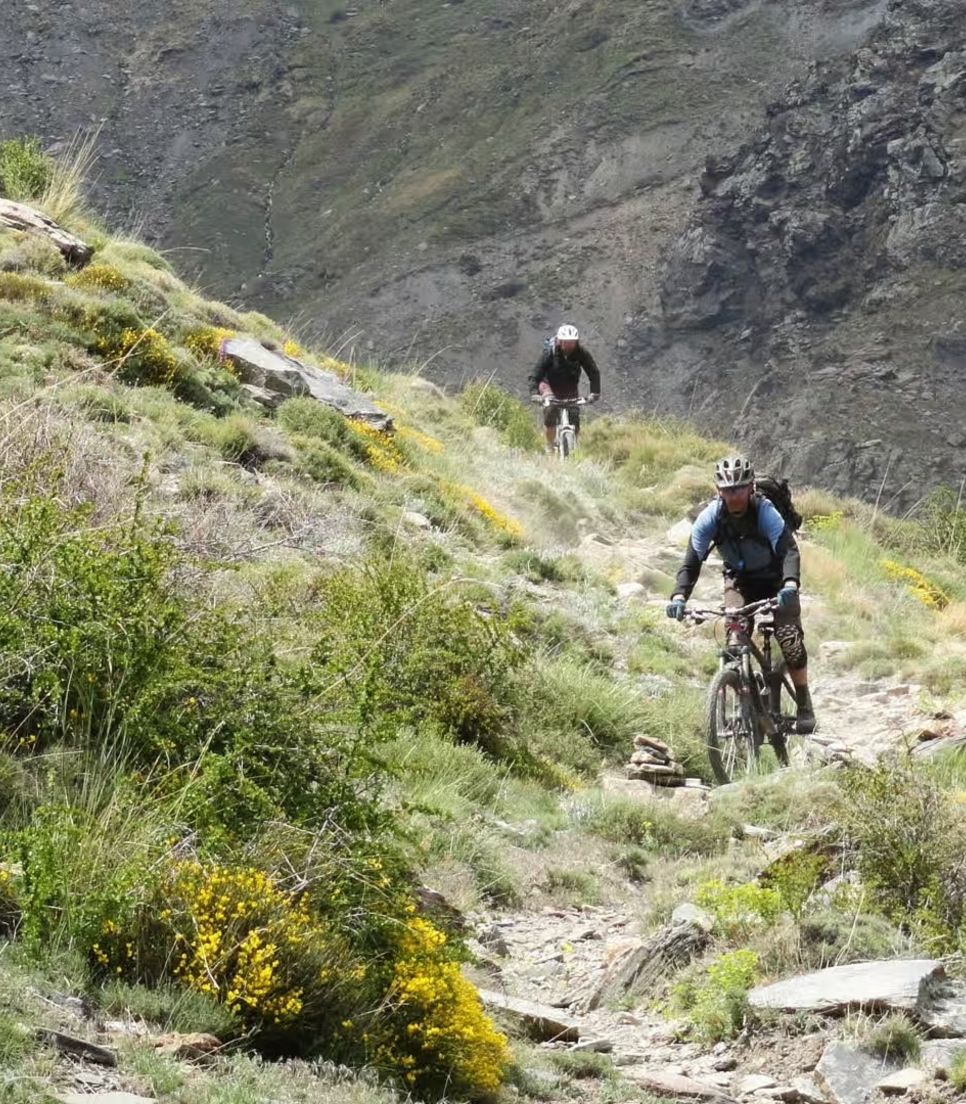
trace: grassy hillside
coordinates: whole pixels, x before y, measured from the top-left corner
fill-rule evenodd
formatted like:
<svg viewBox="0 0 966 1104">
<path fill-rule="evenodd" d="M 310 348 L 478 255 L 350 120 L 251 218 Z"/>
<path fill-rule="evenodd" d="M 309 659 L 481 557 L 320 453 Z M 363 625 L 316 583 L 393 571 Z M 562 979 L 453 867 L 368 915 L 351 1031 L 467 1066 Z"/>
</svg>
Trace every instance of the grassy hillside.
<svg viewBox="0 0 966 1104">
<path fill-rule="evenodd" d="M 731 1032 L 750 978 L 847 955 L 960 945 L 963 917 L 952 874 L 963 839 L 959 762 L 926 771 L 906 765 L 839 776 L 804 770 L 751 781 L 695 821 L 659 800 L 617 798 L 600 787 L 643 730 L 670 740 L 692 772 L 707 775 L 701 732 L 702 686 L 714 662 L 712 639 L 667 624 L 661 606 L 677 556 L 665 532 L 706 498 L 708 466 L 725 447 L 677 424 L 599 419 L 586 430 L 581 460 L 562 468 L 543 455 L 533 413 L 486 382 L 449 397 L 415 374 L 388 375 L 305 349 L 270 319 L 201 298 L 158 253 L 98 228 L 72 199 L 72 177 L 17 146 L 0 154 L 0 183 L 11 193 L 13 166 L 40 173 L 19 186 L 97 246 L 94 264 L 74 273 L 38 238 L 0 231 L 0 921 L 4 928 L 0 1054 L 11 1101 L 38 1101 L 63 1071 L 32 1029 L 52 1014 L 38 994 L 80 995 L 106 1016 L 128 1013 L 175 1030 L 210 1030 L 233 1045 L 208 1072 L 191 1073 L 134 1040 L 121 1053 L 125 1083 L 179 1102 L 377 1098 L 397 1087 L 421 1097 L 483 1098 L 501 1090 L 540 1095 L 525 1071 L 538 1059 L 484 1016 L 463 967 L 470 955 L 449 907 L 427 912 L 416 887 L 431 884 L 464 913 L 632 898 L 645 931 L 683 897 L 702 900 L 721 920 L 713 950 L 683 979 L 676 998 L 702 1038 Z M 937 500 L 928 524 L 884 518 L 869 507 L 803 492 L 809 638 L 845 641 L 834 663 L 867 679 L 892 674 L 921 680 L 935 707 L 953 703 L 966 659 L 961 509 Z M 394 415 L 398 432 L 383 435 L 301 398 L 268 415 L 249 400 L 217 352 L 226 332 L 246 333 L 337 371 Z M 768 893 L 748 884 L 760 856 L 740 827 L 750 821 L 788 831 L 830 825 L 863 875 L 867 895 L 817 906 L 809 895 L 826 870 L 804 864 Z M 909 842 L 914 861 L 900 869 L 880 841 L 887 829 Z M 647 600 L 628 604 L 615 591 L 628 578 L 644 582 Z M 719 961 L 735 965 L 724 991 L 707 969 Z M 887 806 L 896 786 L 910 804 L 898 820 Z M 266 1067 L 257 1056 L 305 1059 Z M 642 1094 L 612 1085 L 610 1099 Z"/>
</svg>

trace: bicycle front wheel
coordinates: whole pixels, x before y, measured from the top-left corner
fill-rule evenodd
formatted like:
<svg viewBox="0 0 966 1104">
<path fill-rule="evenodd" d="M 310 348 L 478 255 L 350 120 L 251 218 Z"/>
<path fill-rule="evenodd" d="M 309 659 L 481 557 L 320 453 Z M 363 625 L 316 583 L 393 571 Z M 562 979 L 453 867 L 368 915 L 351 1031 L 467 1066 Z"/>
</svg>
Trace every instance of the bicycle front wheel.
<svg viewBox="0 0 966 1104">
<path fill-rule="evenodd" d="M 740 673 L 733 668 L 725 667 L 717 672 L 710 685 L 707 704 L 707 733 L 709 761 L 716 778 L 721 784 L 726 784 L 753 770 L 757 764 L 761 739 L 760 731 L 747 696 L 742 695 Z"/>
<path fill-rule="evenodd" d="M 568 428 L 563 429 L 560 433 L 559 442 L 558 441 L 560 458 L 564 460 L 571 456 L 574 452 L 575 440 L 575 436 L 572 430 Z"/>
</svg>

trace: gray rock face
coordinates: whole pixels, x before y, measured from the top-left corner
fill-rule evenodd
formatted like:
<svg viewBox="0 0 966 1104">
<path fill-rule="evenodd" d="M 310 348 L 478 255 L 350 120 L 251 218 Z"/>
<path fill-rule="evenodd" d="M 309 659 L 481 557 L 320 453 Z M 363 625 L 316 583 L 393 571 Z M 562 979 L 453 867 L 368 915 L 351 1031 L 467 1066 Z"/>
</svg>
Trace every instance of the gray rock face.
<svg viewBox="0 0 966 1104">
<path fill-rule="evenodd" d="M 815 1079 L 825 1091 L 832 1104 L 865 1104 L 875 1093 L 876 1087 L 885 1075 L 899 1068 L 896 1064 L 887 1062 L 858 1049 L 841 1043 L 833 1043 L 827 1046 L 815 1071 Z"/>
<path fill-rule="evenodd" d="M 648 348 L 658 388 L 664 378 L 708 419 L 734 416 L 739 437 L 759 448 L 796 478 L 816 476 L 837 490 L 877 487 L 886 470 L 897 488 L 911 475 L 934 483 L 961 469 L 962 447 L 951 444 L 966 412 L 961 382 L 966 365 L 959 334 L 966 259 L 966 158 L 959 135 L 966 94 L 966 29 L 959 0 L 887 1 L 880 27 L 849 57 L 819 61 L 768 107 L 767 120 L 756 135 L 733 153 L 708 159 L 692 220 L 669 249 L 662 293 L 663 326 L 629 339 L 629 363 Z M 816 424 L 823 426 L 821 450 L 809 443 Z M 720 13 L 733 4 L 693 1 Z M 878 445 L 864 448 L 856 426 Z M 894 403 L 883 403 L 882 386 L 888 386 Z"/>
<path fill-rule="evenodd" d="M 345 416 L 362 420 L 381 430 L 392 430 L 392 419 L 366 398 L 345 385 L 334 373 L 321 370 L 278 351 L 267 348 L 253 337 L 228 338 L 222 345 L 222 355 L 234 364 L 241 380 L 256 400 L 270 406 L 276 406 L 289 397 L 308 396 L 335 409 Z"/>
<path fill-rule="evenodd" d="M 855 1009 L 915 1011 L 924 1005 L 932 987 L 943 977 L 943 966 L 938 960 L 893 960 L 889 961 L 859 963 L 831 968 L 757 988 L 749 993 L 749 1002 L 753 1008 L 832 1013 L 842 1013 Z"/>
</svg>

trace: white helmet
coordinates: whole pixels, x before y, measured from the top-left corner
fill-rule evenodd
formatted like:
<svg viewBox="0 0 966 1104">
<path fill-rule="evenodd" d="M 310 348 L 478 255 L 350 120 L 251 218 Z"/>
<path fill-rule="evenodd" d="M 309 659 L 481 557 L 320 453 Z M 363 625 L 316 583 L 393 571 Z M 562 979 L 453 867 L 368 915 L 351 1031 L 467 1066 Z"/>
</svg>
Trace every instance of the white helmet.
<svg viewBox="0 0 966 1104">
<path fill-rule="evenodd" d="M 557 341 L 579 341 L 579 334 L 577 328 L 570 324 L 563 324 L 557 329 L 556 338 Z"/>
<path fill-rule="evenodd" d="M 753 467 L 749 459 L 743 456 L 733 456 L 721 459 L 715 466 L 715 485 L 719 488 L 735 488 L 745 486 L 754 482 L 755 476 Z"/>
</svg>

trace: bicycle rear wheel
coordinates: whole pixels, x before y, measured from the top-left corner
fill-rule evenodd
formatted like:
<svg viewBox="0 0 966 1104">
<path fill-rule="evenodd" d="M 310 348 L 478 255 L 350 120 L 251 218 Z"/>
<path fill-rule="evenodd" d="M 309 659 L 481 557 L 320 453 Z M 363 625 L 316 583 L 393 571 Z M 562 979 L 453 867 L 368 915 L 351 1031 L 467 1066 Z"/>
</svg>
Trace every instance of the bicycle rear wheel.
<svg viewBox="0 0 966 1104">
<path fill-rule="evenodd" d="M 741 676 L 735 668 L 725 667 L 717 672 L 710 685 L 707 703 L 707 732 L 709 760 L 716 779 L 724 785 L 756 768 L 761 742 L 760 729 L 747 698 L 741 692 Z"/>
</svg>

